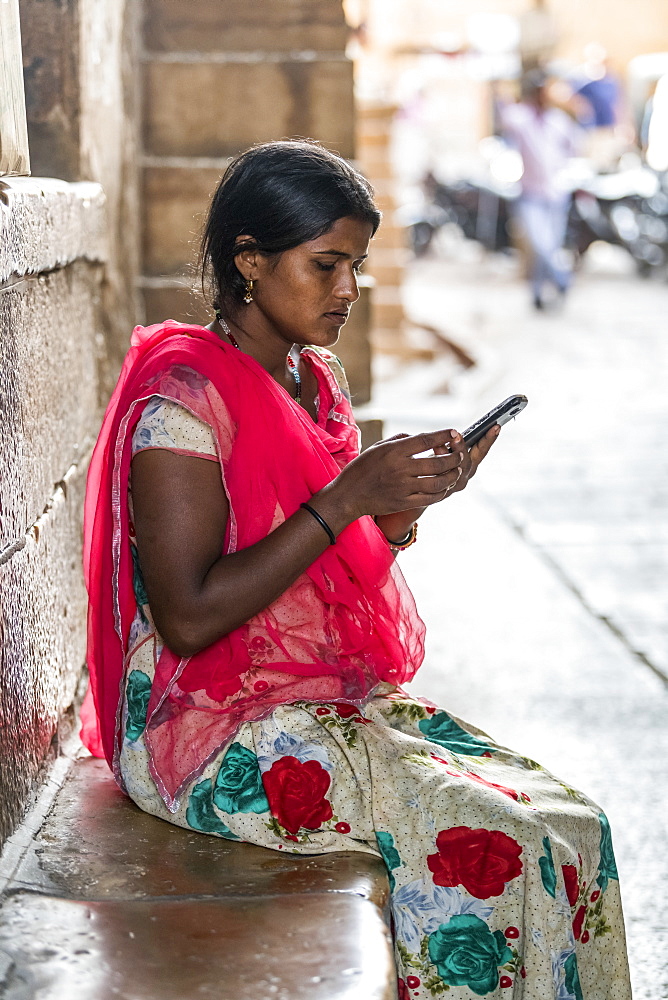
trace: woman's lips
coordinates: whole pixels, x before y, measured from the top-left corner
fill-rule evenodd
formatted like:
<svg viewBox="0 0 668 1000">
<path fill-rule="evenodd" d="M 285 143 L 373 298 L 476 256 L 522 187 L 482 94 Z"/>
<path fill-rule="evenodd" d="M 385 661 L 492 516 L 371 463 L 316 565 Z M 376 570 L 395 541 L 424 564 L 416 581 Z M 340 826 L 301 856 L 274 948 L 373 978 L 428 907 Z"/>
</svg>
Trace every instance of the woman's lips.
<svg viewBox="0 0 668 1000">
<path fill-rule="evenodd" d="M 348 312 L 340 312 L 332 311 L 325 314 L 326 317 L 332 322 L 339 325 L 343 325 L 347 320 L 348 316 Z"/>
</svg>

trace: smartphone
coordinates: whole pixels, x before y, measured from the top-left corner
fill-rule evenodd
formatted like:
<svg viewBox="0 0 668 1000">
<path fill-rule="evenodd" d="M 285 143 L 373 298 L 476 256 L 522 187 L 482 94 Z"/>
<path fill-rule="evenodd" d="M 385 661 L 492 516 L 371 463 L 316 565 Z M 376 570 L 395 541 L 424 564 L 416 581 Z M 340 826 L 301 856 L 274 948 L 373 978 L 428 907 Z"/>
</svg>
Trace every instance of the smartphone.
<svg viewBox="0 0 668 1000">
<path fill-rule="evenodd" d="M 515 417 L 526 407 L 528 400 L 525 395 L 514 395 L 509 397 L 495 407 L 464 431 L 463 438 L 469 450 L 487 433 L 490 428 L 497 424 L 502 426 Z"/>
</svg>

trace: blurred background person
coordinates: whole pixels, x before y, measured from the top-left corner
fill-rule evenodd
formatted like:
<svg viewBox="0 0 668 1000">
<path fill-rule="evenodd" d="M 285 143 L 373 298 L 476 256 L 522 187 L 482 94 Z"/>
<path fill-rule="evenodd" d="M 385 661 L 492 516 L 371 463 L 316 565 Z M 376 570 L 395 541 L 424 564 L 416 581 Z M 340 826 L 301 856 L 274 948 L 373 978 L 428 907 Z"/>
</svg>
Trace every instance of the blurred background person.
<svg viewBox="0 0 668 1000">
<path fill-rule="evenodd" d="M 521 194 L 516 203 L 516 214 L 530 251 L 530 280 L 534 307 L 541 310 L 550 300 L 545 296 L 551 286 L 559 299 L 564 297 L 570 285 L 571 273 L 563 249 L 569 210 L 570 198 L 564 175 L 568 160 L 578 152 L 581 138 L 580 129 L 566 113 L 552 105 L 549 96 L 547 75 L 539 68 L 526 73 L 522 81 L 522 100 L 515 104 L 502 104 L 498 110 L 502 131 L 506 139 L 517 148 L 522 158 Z"/>
<path fill-rule="evenodd" d="M 621 155 L 634 143 L 634 131 L 624 97 L 621 79 L 613 69 L 606 51 L 599 43 L 590 43 L 584 49 L 585 63 L 572 79 L 573 93 L 573 105 L 576 117 L 581 125 L 587 132 L 587 155 L 597 170 L 610 171 L 615 169 Z"/>
</svg>

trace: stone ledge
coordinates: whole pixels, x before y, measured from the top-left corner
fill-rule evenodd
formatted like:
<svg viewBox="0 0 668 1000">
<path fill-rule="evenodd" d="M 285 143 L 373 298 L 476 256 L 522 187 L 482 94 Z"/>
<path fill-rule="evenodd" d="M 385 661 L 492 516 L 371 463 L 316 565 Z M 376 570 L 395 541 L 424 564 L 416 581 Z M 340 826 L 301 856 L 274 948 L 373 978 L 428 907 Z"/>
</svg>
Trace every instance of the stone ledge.
<svg viewBox="0 0 668 1000">
<path fill-rule="evenodd" d="M 100 184 L 88 182 L 69 183 L 51 178 L 5 178 L 0 181 L 0 282 L 5 282 L 14 277 L 36 274 L 62 267 L 80 258 L 98 262 L 106 261 L 108 255 L 106 235 L 105 196 Z"/>
<path fill-rule="evenodd" d="M 299 856 L 185 830 L 144 813 L 118 790 L 104 761 L 79 756 L 71 767 L 63 765 L 44 794 L 45 802 L 5 848 L 0 864 L 0 995 L 7 1000 L 21 1000 L 25 983 L 38 983 L 41 1000 L 58 1000 L 65 995 L 91 1000 L 112 996 L 175 1000 L 193 996 L 247 1000 L 269 996 L 294 1000 L 396 1000 L 396 982 L 389 928 L 389 885 L 382 859 L 361 851 Z"/>
</svg>

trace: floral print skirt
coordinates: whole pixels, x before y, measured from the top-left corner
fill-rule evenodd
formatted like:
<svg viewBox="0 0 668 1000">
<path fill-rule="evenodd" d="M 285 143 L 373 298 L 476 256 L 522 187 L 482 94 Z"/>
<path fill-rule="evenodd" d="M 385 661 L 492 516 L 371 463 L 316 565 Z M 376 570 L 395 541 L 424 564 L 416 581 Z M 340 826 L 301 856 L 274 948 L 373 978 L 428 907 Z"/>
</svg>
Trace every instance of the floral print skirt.
<svg viewBox="0 0 668 1000">
<path fill-rule="evenodd" d="M 121 770 L 129 795 L 144 810 L 188 829 L 288 852 L 307 854 L 354 850 L 382 856 L 389 873 L 400 1000 L 447 996 L 449 1000 L 470 1000 L 474 997 L 512 997 L 527 1000 L 631 1000 L 618 879 L 608 823 L 600 809 L 585 796 L 559 781 L 536 763 L 495 744 L 488 736 L 439 709 L 387 685 L 361 710 L 349 703 L 299 703 L 279 707 L 268 719 L 243 725 L 232 742 L 190 786 L 175 814 L 167 810 L 150 775 L 142 735 L 147 700 L 137 670 L 127 678 Z"/>
</svg>

